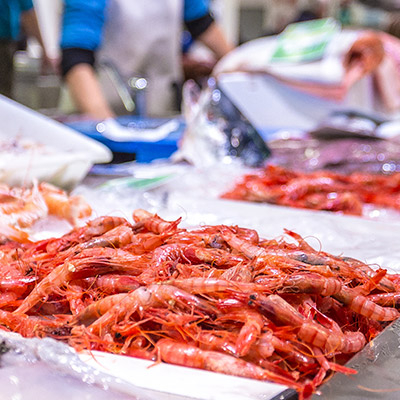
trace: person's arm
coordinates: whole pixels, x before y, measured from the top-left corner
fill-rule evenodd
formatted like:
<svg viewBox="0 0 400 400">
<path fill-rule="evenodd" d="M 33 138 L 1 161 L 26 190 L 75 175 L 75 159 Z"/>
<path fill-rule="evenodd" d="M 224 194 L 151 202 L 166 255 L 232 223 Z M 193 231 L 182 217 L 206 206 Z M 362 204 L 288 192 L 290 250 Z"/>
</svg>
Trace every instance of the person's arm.
<svg viewBox="0 0 400 400">
<path fill-rule="evenodd" d="M 221 29 L 212 16 L 209 9 L 209 0 L 185 0 L 184 5 L 184 19 L 186 25 L 194 40 L 199 40 L 211 50 L 218 60 L 234 48 L 232 44 L 228 42 Z"/>
<path fill-rule="evenodd" d="M 104 23 L 104 16 L 106 4 L 106 0 L 99 0 L 86 3 L 82 1 L 72 0 L 66 0 L 63 18 L 63 25 L 61 42 L 62 54 L 62 60 L 61 64 L 62 74 L 71 94 L 72 98 L 79 110 L 81 112 L 92 118 L 99 119 L 105 119 L 115 116 L 107 102 L 103 93 L 94 68 L 95 60 L 95 52 L 101 43 L 102 31 Z"/>
<path fill-rule="evenodd" d="M 81 63 L 76 65 L 65 75 L 65 80 L 69 88 L 70 93 L 78 108 L 81 112 L 92 118 L 101 120 L 114 117 L 115 115 L 109 106 L 104 96 L 95 72 L 93 67 L 89 64 L 85 63 Z"/>
<path fill-rule="evenodd" d="M 235 47 L 230 43 L 228 42 L 219 25 L 214 21 L 208 28 L 208 29 L 199 36 L 198 39 L 200 41 L 208 47 L 213 53 L 218 60 L 231 51 Z"/>
<path fill-rule="evenodd" d="M 47 69 L 52 69 L 55 73 L 57 69 L 57 60 L 54 60 L 48 57 L 44 44 L 40 30 L 38 22 L 36 13 L 33 7 L 32 8 L 26 9 L 21 12 L 21 25 L 25 33 L 28 37 L 32 37 L 36 39 L 40 45 L 43 51 L 42 56 L 42 68 L 45 73 Z"/>
</svg>

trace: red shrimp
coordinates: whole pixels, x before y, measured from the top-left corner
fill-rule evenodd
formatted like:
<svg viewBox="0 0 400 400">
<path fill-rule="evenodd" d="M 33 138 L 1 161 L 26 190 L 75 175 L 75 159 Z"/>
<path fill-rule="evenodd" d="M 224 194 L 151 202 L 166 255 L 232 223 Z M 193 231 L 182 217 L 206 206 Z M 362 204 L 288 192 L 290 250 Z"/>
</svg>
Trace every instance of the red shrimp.
<svg viewBox="0 0 400 400">
<path fill-rule="evenodd" d="M 337 322 L 330 318 L 314 307 L 312 307 L 317 320 L 321 324 L 334 332 L 339 336 L 343 336 L 341 352 L 347 354 L 351 353 L 355 353 L 361 350 L 365 346 L 366 342 L 365 335 L 361 332 L 342 332 L 342 331 Z"/>
<path fill-rule="evenodd" d="M 206 226 L 201 226 L 201 229 L 196 229 L 189 232 L 183 231 L 177 232 L 174 236 L 175 239 L 182 243 L 188 244 L 203 245 L 209 248 L 222 249 L 226 249 L 226 245 L 224 241 L 219 234 L 218 227 L 216 226 Z"/>
<path fill-rule="evenodd" d="M 88 221 L 81 235 L 81 240 L 86 241 L 93 237 L 102 235 L 118 226 L 123 225 L 130 225 L 128 221 L 125 218 L 113 216 L 102 216 L 89 221 Z"/>
<path fill-rule="evenodd" d="M 82 244 L 80 247 L 84 249 L 95 247 L 111 247 L 118 248 L 123 247 L 131 243 L 134 235 L 134 233 L 130 227 L 125 225 L 119 225 L 102 235 L 92 239 Z"/>
<path fill-rule="evenodd" d="M 165 234 L 175 232 L 178 230 L 177 227 L 181 220 L 181 217 L 175 221 L 171 222 L 161 219 L 158 215 L 154 215 L 144 210 L 140 209 L 136 209 L 133 213 L 133 217 L 136 222 L 143 222 L 145 228 L 149 231 L 153 232 L 157 234 Z"/>
<path fill-rule="evenodd" d="M 252 229 L 235 226 L 236 227 L 231 227 L 234 231 L 238 237 L 251 243 L 257 245 L 259 242 L 259 236 L 256 230 Z"/>
<path fill-rule="evenodd" d="M 196 315 L 189 311 L 186 312 L 179 309 L 174 310 L 172 309 L 151 307 L 151 308 L 144 310 L 143 315 L 144 319 L 149 319 L 150 321 L 158 323 L 163 325 L 163 330 L 171 332 L 170 328 L 177 329 L 181 332 L 186 331 L 188 327 L 192 328 L 197 326 L 191 323 L 204 319 L 202 315 Z"/>
<path fill-rule="evenodd" d="M 157 268 L 161 266 L 165 263 L 169 261 L 177 262 L 182 260 L 186 263 L 190 261 L 185 257 L 184 252 L 188 245 L 178 244 L 168 244 L 158 248 L 154 250 L 151 262 L 151 266 L 154 268 Z"/>
<path fill-rule="evenodd" d="M 38 276 L 22 276 L 19 274 L 16 276 L 10 276 L 10 271 L 8 271 L 9 276 L 3 277 L 0 278 L 0 291 L 12 292 L 19 296 L 23 295 L 28 289 L 28 288 L 38 280 Z"/>
<path fill-rule="evenodd" d="M 299 246 L 305 253 L 299 253 L 296 251 L 291 251 L 287 252 L 288 257 L 293 257 L 301 262 L 313 265 L 324 264 L 328 266 L 333 270 L 347 277 L 354 278 L 355 275 L 358 279 L 372 278 L 373 280 L 376 276 L 376 272 L 366 264 L 358 260 L 347 257 L 337 257 L 324 252 L 315 250 L 298 234 L 292 231 L 285 229 L 285 233 L 294 238 L 298 242 Z M 391 292 L 395 290 L 393 283 L 387 278 L 382 276 L 376 286 L 381 290 Z"/>
<path fill-rule="evenodd" d="M 221 234 L 225 241 L 234 249 L 244 254 L 249 259 L 254 260 L 255 268 L 257 270 L 268 267 L 283 268 L 301 268 L 301 263 L 290 259 L 284 256 L 269 254 L 266 249 L 252 244 L 237 237 L 231 230 L 226 227 L 221 227 Z M 308 267 L 305 263 L 303 267 Z"/>
<path fill-rule="evenodd" d="M 272 290 L 264 285 L 258 285 L 254 283 L 250 283 L 225 280 L 216 278 L 212 278 L 192 277 L 194 278 L 178 279 L 172 279 L 164 282 L 165 284 L 169 284 L 183 289 L 191 293 L 202 294 L 228 291 L 251 292 L 267 292 Z"/>
<path fill-rule="evenodd" d="M 298 274 L 293 274 L 284 279 L 282 283 L 283 288 L 278 290 L 278 292 L 287 293 L 299 293 L 320 294 L 323 296 L 330 296 L 340 292 L 342 287 L 342 283 L 336 278 L 326 278 L 320 275 L 313 273 L 296 273 Z"/>
<path fill-rule="evenodd" d="M 25 315 L 17 315 L 13 313 L 2 310 L 0 310 L 0 324 L 7 327 L 9 329 L 14 332 L 18 332 L 20 334 L 25 337 L 42 337 L 50 335 L 53 331 L 60 327 L 61 325 L 60 321 L 40 318 L 34 317 L 29 317 Z"/>
<path fill-rule="evenodd" d="M 343 345 L 341 351 L 346 354 L 349 354 L 356 353 L 363 349 L 366 343 L 365 335 L 361 332 L 352 332 L 348 331 L 350 332 L 344 332 L 345 340 L 343 341 Z"/>
<path fill-rule="evenodd" d="M 188 246 L 184 252 L 185 257 L 190 261 L 196 263 L 206 263 L 222 268 L 229 268 L 238 264 L 246 262 L 245 258 L 239 255 L 234 255 L 224 250 L 220 249 L 216 249 L 204 248 L 192 246 Z"/>
<path fill-rule="evenodd" d="M 343 346 L 343 337 L 334 332 L 311 320 L 308 320 L 293 307 L 278 295 L 271 295 L 267 296 L 259 295 L 251 295 L 250 299 L 260 306 L 260 308 L 269 314 L 276 321 L 281 324 L 292 326 L 298 329 L 297 335 L 303 341 L 312 345 L 326 349 L 328 353 L 340 351 Z"/>
<path fill-rule="evenodd" d="M 90 240 L 94 237 L 103 235 L 107 232 L 121 225 L 130 225 L 125 218 L 109 216 L 102 216 L 87 222 L 87 224 L 83 227 L 77 228 L 57 239 L 53 239 L 49 240 L 46 249 L 47 252 L 52 254 L 66 250 L 77 244 L 86 242 Z"/>
<path fill-rule="evenodd" d="M 262 359 L 266 359 L 268 358 L 274 353 L 275 349 L 273 342 L 273 335 L 271 331 L 267 331 L 262 333 L 260 333 L 258 338 L 255 342 L 253 346 Z"/>
<path fill-rule="evenodd" d="M 368 318 L 379 321 L 390 321 L 394 320 L 400 316 L 400 313 L 394 308 L 382 307 L 370 300 L 366 297 L 358 294 L 355 290 L 346 287 L 342 287 L 342 290 L 331 297 L 333 297 L 351 309 L 351 310 Z"/>
<path fill-rule="evenodd" d="M 289 340 L 283 340 L 272 334 L 271 340 L 271 344 L 276 352 L 284 355 L 285 359 L 286 360 L 291 363 L 297 367 L 301 370 L 315 364 L 315 361 L 308 355 L 306 355 L 304 350 L 300 350 L 294 343 Z"/>
<path fill-rule="evenodd" d="M 208 263 L 215 266 L 228 268 L 246 260 L 239 256 L 235 256 L 230 253 L 220 249 L 209 249 L 196 246 L 177 243 L 164 245 L 158 248 L 153 252 L 152 265 L 156 267 L 167 261 L 177 261 L 195 263 L 197 264 L 202 263 Z"/>
<path fill-rule="evenodd" d="M 183 256 L 183 251 L 186 245 L 176 244 L 169 244 L 157 248 L 153 253 L 149 266 L 139 277 L 140 283 L 149 284 L 170 278 L 177 264 L 181 261 L 188 263 L 188 260 Z"/>
<path fill-rule="evenodd" d="M 307 243 L 307 242 L 301 235 L 297 234 L 297 233 L 285 228 L 284 231 L 286 234 L 290 236 L 296 240 L 300 248 L 301 249 L 306 252 L 311 253 L 315 253 L 315 249 Z"/>
<path fill-rule="evenodd" d="M 156 249 L 153 253 L 152 259 L 150 263 L 151 267 L 144 271 L 140 277 L 141 281 L 147 284 L 162 279 L 168 279 L 171 275 L 178 263 L 194 263 L 196 264 L 205 262 L 209 262 L 216 265 L 226 265 L 227 261 L 232 264 L 236 264 L 238 260 L 233 257 L 228 253 L 220 255 L 226 252 L 216 249 L 204 249 L 183 244 L 177 243 L 173 243 L 162 246 Z"/>
<path fill-rule="evenodd" d="M 191 294 L 173 286 L 163 284 L 159 285 L 155 284 L 147 287 L 141 287 L 129 293 L 122 298 L 120 302 L 112 307 L 101 317 L 94 322 L 90 327 L 92 332 L 97 332 L 111 323 L 114 323 L 123 319 L 127 319 L 131 315 L 137 311 L 143 310 L 150 307 L 167 306 L 172 303 L 174 307 L 193 308 L 200 312 L 215 315 L 217 310 L 207 302 Z"/>
<path fill-rule="evenodd" d="M 326 192 L 341 192 L 347 189 L 347 185 L 341 183 L 334 179 L 334 177 L 323 175 L 312 177 L 311 176 L 301 177 L 291 180 L 284 188 L 285 195 L 289 201 L 295 201 L 300 199 L 306 195 L 311 193 Z"/>
<path fill-rule="evenodd" d="M 313 350 L 314 356 L 315 358 L 321 366 L 321 368 L 317 375 L 313 378 L 313 383 L 315 387 L 319 386 L 323 381 L 327 371 L 331 370 L 349 375 L 350 374 L 355 374 L 359 373 L 356 370 L 339 365 L 328 361 L 319 348 L 314 347 Z"/>
<path fill-rule="evenodd" d="M 115 306 L 121 303 L 123 299 L 127 298 L 127 293 L 117 294 L 108 296 L 102 299 L 96 301 L 91 304 L 83 309 L 76 315 L 72 322 L 74 324 L 83 324 L 87 326 L 91 324 L 96 320 L 105 314 Z"/>
<path fill-rule="evenodd" d="M 31 243 L 31 241 L 29 237 L 29 234 L 19 229 L 9 225 L 5 224 L 2 222 L 0 222 L 0 235 L 4 235 L 5 237 L 16 241 L 20 243 Z"/>
<path fill-rule="evenodd" d="M 380 294 L 368 295 L 367 299 L 381 306 L 387 306 L 391 307 L 400 308 L 400 293 L 378 293 Z"/>
<path fill-rule="evenodd" d="M 218 321 L 222 321 L 227 319 L 236 321 L 240 321 L 244 323 L 239 333 L 236 343 L 236 352 L 239 357 L 242 357 L 248 354 L 252 345 L 255 343 L 260 336 L 264 325 L 263 319 L 260 313 L 253 310 L 246 309 L 244 310 L 231 313 L 219 318 Z"/>
<path fill-rule="evenodd" d="M 365 277 L 373 279 L 376 277 L 377 272 L 368 265 L 358 260 L 348 257 L 343 257 L 339 259 L 351 265 L 352 270 L 360 271 Z M 384 276 L 380 280 L 377 284 L 377 289 L 387 292 L 395 292 L 396 290 L 395 286 L 388 277 Z"/>
<path fill-rule="evenodd" d="M 3 308 L 7 306 L 15 305 L 16 302 L 19 296 L 15 293 L 11 292 L 4 292 L 6 293 L 0 292 L 0 308 Z"/>
<path fill-rule="evenodd" d="M 197 344 L 200 349 L 205 350 L 221 351 L 228 354 L 235 356 L 237 355 L 235 343 L 237 339 L 237 335 L 227 331 L 211 331 L 200 330 L 194 337 Z"/>
<path fill-rule="evenodd" d="M 240 183 L 232 190 L 223 194 L 221 198 L 231 199 L 238 200 L 244 200 L 256 202 L 265 202 L 273 204 L 277 204 L 281 199 L 283 195 L 281 188 L 273 185 L 267 185 L 263 182 L 257 179 L 253 179 L 249 176 L 250 177 L 245 177 L 244 181 Z"/>
<path fill-rule="evenodd" d="M 226 270 L 221 274 L 220 279 L 231 281 L 247 283 L 249 283 L 253 281 L 252 273 L 248 267 L 240 264 L 237 265 L 232 267 Z"/>
<path fill-rule="evenodd" d="M 125 275 L 108 274 L 106 275 L 99 276 L 94 279 L 93 287 L 101 289 L 104 293 L 111 294 L 121 293 L 125 292 L 129 292 L 138 288 L 140 284 L 137 278 L 133 276 Z M 93 279 L 92 277 L 87 279 Z"/>
<path fill-rule="evenodd" d="M 49 214 L 65 219 L 73 225 L 76 225 L 81 219 L 89 217 L 92 213 L 92 209 L 82 196 L 69 196 L 62 190 L 48 183 L 43 182 L 39 184 L 40 193 L 43 197 L 48 209 Z"/>
<path fill-rule="evenodd" d="M 99 249 L 88 249 L 79 254 L 79 258 L 69 260 L 56 267 L 43 279 L 40 282 L 24 300 L 20 307 L 14 312 L 19 313 L 25 313 L 36 304 L 53 292 L 60 292 L 60 288 L 65 285 L 73 279 L 78 279 L 90 276 L 116 272 L 129 272 L 134 274 L 142 270 L 135 266 L 136 261 L 140 261 L 137 256 L 130 255 L 130 254 L 117 249 Z"/>
<path fill-rule="evenodd" d="M 157 235 L 151 232 L 146 233 L 138 233 L 132 237 L 131 243 L 123 248 L 131 253 L 139 255 L 144 254 L 148 252 L 153 251 L 164 244 L 164 239 L 159 235 Z"/>
<path fill-rule="evenodd" d="M 189 367 L 203 369 L 226 374 L 261 380 L 269 380 L 277 383 L 282 384 L 300 391 L 304 389 L 303 385 L 292 380 L 257 366 L 251 363 L 220 352 L 202 350 L 192 345 L 174 341 L 169 339 L 162 339 L 156 343 L 157 353 L 161 360 L 169 363 Z"/>
<path fill-rule="evenodd" d="M 82 302 L 83 290 L 80 286 L 73 285 L 69 285 L 67 290 L 66 293 L 66 298 L 69 303 L 70 310 L 72 314 L 72 315 L 76 315 L 80 313 L 84 308 L 85 310 L 85 305 L 83 301 Z"/>
</svg>

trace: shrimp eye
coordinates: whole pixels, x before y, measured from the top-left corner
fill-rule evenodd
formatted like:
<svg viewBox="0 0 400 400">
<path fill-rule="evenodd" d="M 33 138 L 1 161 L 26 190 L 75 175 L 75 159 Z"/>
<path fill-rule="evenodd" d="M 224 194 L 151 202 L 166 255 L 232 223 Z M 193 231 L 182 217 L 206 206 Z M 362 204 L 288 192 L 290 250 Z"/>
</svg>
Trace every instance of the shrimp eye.
<svg viewBox="0 0 400 400">
<path fill-rule="evenodd" d="M 248 297 L 252 300 L 256 300 L 257 298 L 257 294 L 252 294 Z"/>
</svg>

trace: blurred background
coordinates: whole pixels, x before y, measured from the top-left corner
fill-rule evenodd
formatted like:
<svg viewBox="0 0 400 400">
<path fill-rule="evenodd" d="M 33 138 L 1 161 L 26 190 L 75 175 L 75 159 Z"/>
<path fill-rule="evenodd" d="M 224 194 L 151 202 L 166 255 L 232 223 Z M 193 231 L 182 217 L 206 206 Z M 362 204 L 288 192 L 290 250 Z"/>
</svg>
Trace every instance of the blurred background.
<svg viewBox="0 0 400 400">
<path fill-rule="evenodd" d="M 325 17 L 334 17 L 345 27 L 360 27 L 377 29 L 388 32 L 395 36 L 400 37 L 400 2 L 395 0 L 371 1 L 331 0 L 211 0 L 211 7 L 215 18 L 219 23 L 228 40 L 236 46 L 261 37 L 279 33 L 290 23 Z M 53 117 L 62 118 L 72 112 L 64 93 L 64 85 L 57 71 L 44 71 L 41 67 L 41 46 L 32 38 L 27 39 L 22 31 L 19 39 L 17 52 L 14 57 L 15 75 L 12 96 L 15 100 L 31 108 Z M 44 44 L 49 57 L 56 59 L 60 56 L 59 43 L 61 19 L 63 10 L 63 0 L 34 0 L 35 7 Z M 182 55 L 190 60 L 183 63 L 185 71 L 185 79 L 209 74 L 212 70 L 206 66 L 213 57 L 205 46 L 193 41 L 187 31 L 183 29 L 182 38 Z M 109 81 L 107 85 L 118 87 L 118 81 L 110 68 L 104 67 L 103 73 Z M 117 115 L 141 113 L 140 106 L 134 111 L 128 111 L 121 100 L 120 105 L 116 107 Z M 133 91 L 133 96 L 140 96 L 140 86 Z M 180 110 L 179 95 L 176 101 L 176 113 Z"/>
</svg>

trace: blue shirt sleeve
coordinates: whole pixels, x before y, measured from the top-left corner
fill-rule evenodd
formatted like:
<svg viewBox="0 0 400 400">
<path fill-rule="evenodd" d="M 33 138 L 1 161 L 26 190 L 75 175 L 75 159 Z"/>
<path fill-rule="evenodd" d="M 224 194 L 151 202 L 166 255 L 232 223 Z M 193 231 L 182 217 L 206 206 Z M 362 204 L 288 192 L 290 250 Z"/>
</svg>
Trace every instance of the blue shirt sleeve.
<svg viewBox="0 0 400 400">
<path fill-rule="evenodd" d="M 184 3 L 184 20 L 185 22 L 195 20 L 204 17 L 209 11 L 209 0 L 185 0 Z"/>
<path fill-rule="evenodd" d="M 108 0 L 64 0 L 64 10 L 62 22 L 61 49 L 74 48 L 79 48 L 94 51 L 101 45 L 103 27 L 105 20 L 105 11 Z"/>
<path fill-rule="evenodd" d="M 33 4 L 32 0 L 19 0 L 19 3 L 21 11 L 25 11 L 29 10 L 33 8 Z"/>
</svg>

